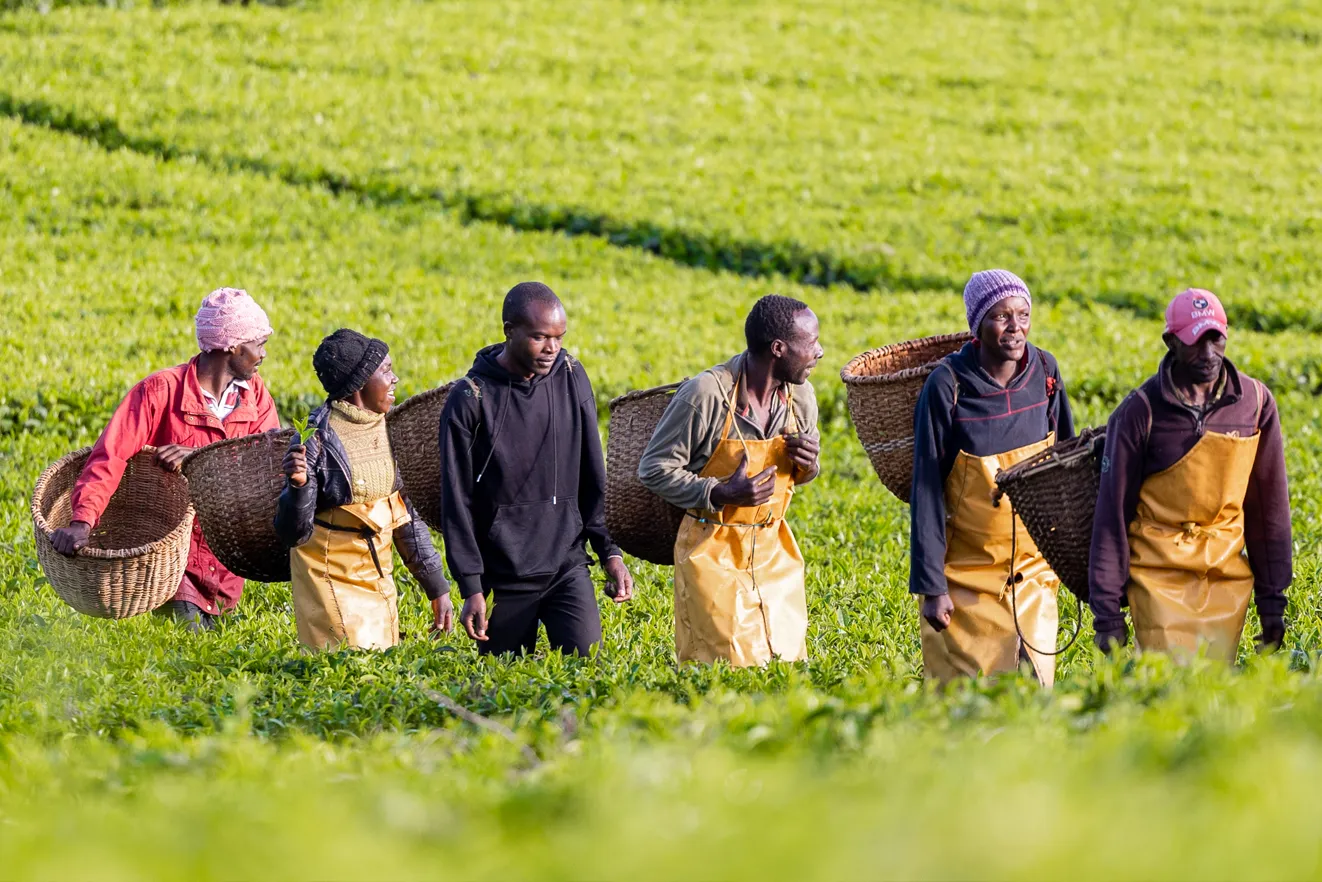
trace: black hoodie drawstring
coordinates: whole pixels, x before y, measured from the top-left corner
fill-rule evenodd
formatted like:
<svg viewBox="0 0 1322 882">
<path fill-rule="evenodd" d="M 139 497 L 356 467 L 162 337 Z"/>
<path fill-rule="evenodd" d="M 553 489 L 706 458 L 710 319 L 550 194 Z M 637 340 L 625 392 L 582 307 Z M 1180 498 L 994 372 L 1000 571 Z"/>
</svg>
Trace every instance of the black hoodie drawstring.
<svg viewBox="0 0 1322 882">
<path fill-rule="evenodd" d="M 550 414 L 550 426 L 553 448 L 553 490 L 552 505 L 558 505 L 558 426 L 556 415 L 555 398 L 551 388 L 553 384 L 548 376 L 546 384 Z M 490 451 L 474 483 L 480 483 L 488 468 L 495 451 L 497 437 L 502 429 L 508 413 L 509 403 L 512 397 L 512 381 L 507 379 L 507 395 L 501 406 L 495 428 L 490 437 Z M 574 387 L 572 363 L 567 365 L 570 373 L 570 393 L 573 398 Z"/>
<path fill-rule="evenodd" d="M 480 483 L 494 455 L 496 444 L 496 439 L 503 426 L 508 410 L 509 402 L 512 396 L 512 383 L 507 380 L 508 394 L 502 405 L 495 429 L 490 438 L 490 449 L 487 457 L 474 483 Z"/>
<path fill-rule="evenodd" d="M 558 497 L 558 433 L 556 421 L 556 409 L 553 395 L 550 388 L 552 384 L 548 382 L 547 386 L 550 411 L 550 422 L 553 444 L 553 506 L 557 505 Z"/>
</svg>

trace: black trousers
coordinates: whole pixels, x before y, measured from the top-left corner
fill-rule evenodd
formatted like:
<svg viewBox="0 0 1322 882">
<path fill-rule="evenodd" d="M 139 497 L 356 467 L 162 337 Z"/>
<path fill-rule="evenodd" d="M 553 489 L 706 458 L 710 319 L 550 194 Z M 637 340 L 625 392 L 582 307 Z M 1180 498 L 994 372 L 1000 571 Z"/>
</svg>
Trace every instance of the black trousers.
<svg viewBox="0 0 1322 882">
<path fill-rule="evenodd" d="M 567 568 L 548 582 L 529 583 L 483 584 L 489 599 L 495 603 L 489 614 L 486 642 L 477 643 L 482 654 L 531 653 L 535 646 L 539 624 L 545 625 L 549 643 L 553 650 L 587 657 L 602 638 L 601 621 L 593 584 L 587 564 L 581 563 Z"/>
</svg>

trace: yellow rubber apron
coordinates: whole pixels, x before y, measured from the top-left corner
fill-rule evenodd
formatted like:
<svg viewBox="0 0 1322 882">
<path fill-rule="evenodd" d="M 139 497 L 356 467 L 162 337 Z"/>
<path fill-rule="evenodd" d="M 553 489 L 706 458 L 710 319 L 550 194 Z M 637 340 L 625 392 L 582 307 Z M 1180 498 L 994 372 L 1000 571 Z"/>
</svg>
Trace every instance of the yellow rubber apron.
<svg viewBox="0 0 1322 882">
<path fill-rule="evenodd" d="M 1146 651 L 1192 653 L 1205 643 L 1208 656 L 1234 662 L 1255 583 L 1245 555 L 1243 504 L 1261 436 L 1256 432 L 1248 438 L 1209 432 L 1177 463 L 1146 478 L 1140 490 L 1136 519 L 1129 526 L 1130 576 L 1127 593 L 1138 648 Z M 1261 410 L 1261 391 L 1255 380 L 1253 384 L 1258 394 L 1258 414 Z"/>
<path fill-rule="evenodd" d="M 384 649 L 399 643 L 397 591 L 393 579 L 393 531 L 411 520 L 399 491 L 371 503 L 353 503 L 317 514 L 311 539 L 291 551 L 292 594 L 299 641 L 312 649 L 328 649 L 343 646 L 367 649 Z"/>
<path fill-rule="evenodd" d="M 690 511 L 682 521 L 675 544 L 675 624 L 677 660 L 711 663 L 721 658 L 738 667 L 767 664 L 773 657 L 790 662 L 806 659 L 807 616 L 803 557 L 784 518 L 793 494 L 794 467 L 783 434 L 769 440 L 744 439 L 733 419 L 739 382 L 726 402 L 727 414 L 722 437 L 700 475 L 724 479 L 734 473 L 742 456 L 747 456 L 747 474 L 754 475 L 773 465 L 777 468 L 774 494 L 767 504 L 757 507 L 725 506 L 721 512 Z M 787 388 L 788 432 L 798 431 L 791 399 Z M 729 438 L 732 427 L 739 437 Z"/>
<path fill-rule="evenodd" d="M 925 677 L 942 681 L 1017 670 L 1022 653 L 1026 654 L 1039 681 L 1048 688 L 1054 683 L 1055 657 L 1034 651 L 1055 652 L 1058 623 L 1057 593 L 1059 581 L 1022 525 L 1016 528 L 1008 496 L 993 506 L 996 473 L 1051 447 L 1055 440 L 1054 432 L 1040 442 L 998 455 L 979 457 L 960 451 L 944 486 L 947 513 L 945 575 L 953 608 L 949 627 L 939 633 L 920 616 L 920 628 Z M 1012 571 L 1017 582 L 1011 592 Z M 1031 647 L 1023 645 L 1020 630 Z"/>
</svg>

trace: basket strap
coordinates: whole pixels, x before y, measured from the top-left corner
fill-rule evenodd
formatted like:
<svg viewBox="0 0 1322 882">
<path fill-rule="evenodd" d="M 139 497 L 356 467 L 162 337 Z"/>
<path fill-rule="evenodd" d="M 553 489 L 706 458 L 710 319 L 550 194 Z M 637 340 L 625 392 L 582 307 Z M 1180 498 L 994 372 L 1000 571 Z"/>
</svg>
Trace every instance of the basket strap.
<svg viewBox="0 0 1322 882">
<path fill-rule="evenodd" d="M 1259 423 L 1263 406 L 1263 394 L 1262 384 L 1257 379 L 1249 378 L 1254 385 L 1256 396 L 1256 403 L 1254 425 L 1255 431 L 1259 430 Z"/>
<path fill-rule="evenodd" d="M 478 404 L 478 423 L 473 432 L 468 448 L 468 453 L 470 456 L 476 443 L 482 424 L 483 413 L 481 405 L 482 395 L 481 385 L 473 378 L 466 374 L 463 379 L 470 389 L 473 397 Z"/>
<path fill-rule="evenodd" d="M 1055 419 L 1051 413 L 1051 406 L 1059 389 L 1058 383 L 1049 374 L 1045 354 L 1041 348 L 1035 347 L 1044 376 L 1044 382 L 1047 398 L 1049 428 L 1054 432 L 1057 428 Z"/>
<path fill-rule="evenodd" d="M 953 422 L 958 403 L 959 391 L 959 382 L 958 377 L 948 360 L 943 358 L 940 363 L 944 367 L 950 372 L 953 383 L 953 396 L 951 410 L 951 418 Z"/>
<path fill-rule="evenodd" d="M 1146 394 L 1140 386 L 1134 393 L 1143 402 L 1147 410 L 1147 416 L 1146 425 L 1143 436 L 1145 446 L 1149 439 L 1152 427 L 1153 418 L 1151 404 Z"/>
</svg>

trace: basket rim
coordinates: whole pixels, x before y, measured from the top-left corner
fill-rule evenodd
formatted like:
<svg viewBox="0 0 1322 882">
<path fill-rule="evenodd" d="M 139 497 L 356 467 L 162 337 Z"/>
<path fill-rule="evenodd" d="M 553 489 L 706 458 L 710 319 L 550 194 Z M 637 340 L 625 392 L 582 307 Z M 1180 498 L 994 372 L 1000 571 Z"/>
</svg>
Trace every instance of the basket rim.
<svg viewBox="0 0 1322 882">
<path fill-rule="evenodd" d="M 1038 469 L 1050 465 L 1072 468 L 1091 461 L 1093 457 L 1093 449 L 1099 436 L 1105 438 L 1106 426 L 1097 427 L 1084 427 L 1075 437 L 1055 443 L 1037 455 L 998 472 L 996 476 L 996 482 L 999 486 L 1003 483 L 1012 484 L 1030 475 L 1036 474 Z"/>
<path fill-rule="evenodd" d="M 183 461 L 181 468 L 186 473 L 189 467 L 202 453 L 233 446 L 239 446 L 246 443 L 251 443 L 256 439 L 270 435 L 276 437 L 284 435 L 292 436 L 296 430 L 291 427 L 281 427 L 263 432 L 223 439 L 195 449 L 187 455 Z"/>
<path fill-rule="evenodd" d="M 631 391 L 612 399 L 609 403 L 609 408 L 612 412 L 619 406 L 662 394 L 672 394 L 691 378 L 686 377 L 682 380 L 663 385 L 640 390 Z"/>
<path fill-rule="evenodd" d="M 388 422 L 402 414 L 406 414 L 413 405 L 422 405 L 443 394 L 447 394 L 452 387 L 464 378 L 460 377 L 446 382 L 438 386 L 410 396 L 402 402 L 391 407 L 386 416 Z"/>
<path fill-rule="evenodd" d="M 73 558 L 101 560 L 124 560 L 141 557 L 158 551 L 165 546 L 172 546 L 178 542 L 179 534 L 191 532 L 194 512 L 191 500 L 185 509 L 184 516 L 176 526 L 161 538 L 149 543 L 124 549 L 101 549 L 85 547 L 77 551 Z M 45 515 L 40 509 L 40 501 L 48 485 L 58 471 L 73 461 L 86 458 L 94 448 L 89 446 L 71 452 L 59 458 L 45 469 L 39 477 L 34 489 L 30 505 L 34 526 L 44 540 L 50 543 L 53 532 Z M 135 456 L 143 453 L 154 454 L 157 448 L 149 445 L 143 447 Z"/>
<path fill-rule="evenodd" d="M 841 379 L 847 386 L 860 385 L 883 385 L 907 380 L 931 372 L 935 362 L 931 362 L 892 373 L 879 375 L 864 375 L 855 373 L 856 365 L 868 358 L 903 350 L 920 348 L 925 345 L 953 342 L 968 342 L 974 339 L 972 332 L 964 331 L 955 333 L 936 335 L 896 343 L 866 351 L 852 358 L 840 372 Z"/>
</svg>

